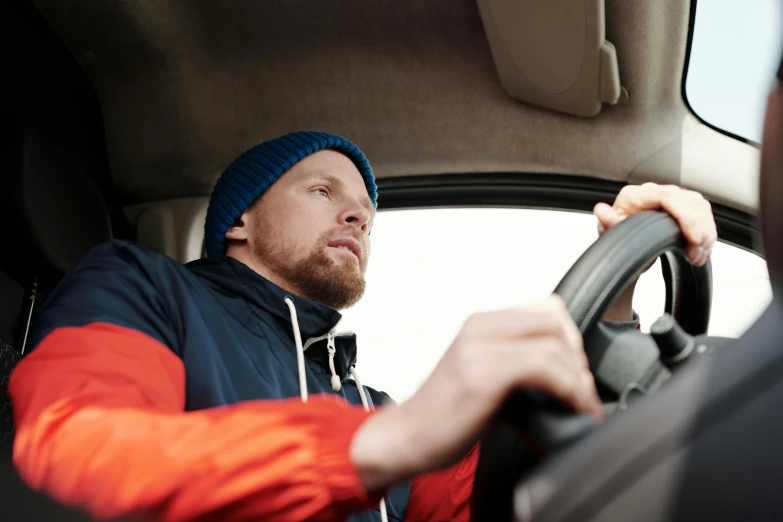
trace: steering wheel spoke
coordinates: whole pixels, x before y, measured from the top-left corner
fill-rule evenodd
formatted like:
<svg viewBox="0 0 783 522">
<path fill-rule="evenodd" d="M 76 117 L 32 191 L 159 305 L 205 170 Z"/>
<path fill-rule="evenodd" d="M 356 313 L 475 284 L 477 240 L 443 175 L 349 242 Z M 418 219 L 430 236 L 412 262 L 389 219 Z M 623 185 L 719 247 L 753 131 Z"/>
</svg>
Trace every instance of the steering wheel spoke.
<svg viewBox="0 0 783 522">
<path fill-rule="evenodd" d="M 585 344 L 593 373 L 604 397 L 617 400 L 631 387 L 635 386 L 648 392 L 657 389 L 661 383 L 669 379 L 670 373 L 660 360 L 660 351 L 652 337 L 637 330 L 620 330 L 599 322 L 585 340 Z"/>
</svg>

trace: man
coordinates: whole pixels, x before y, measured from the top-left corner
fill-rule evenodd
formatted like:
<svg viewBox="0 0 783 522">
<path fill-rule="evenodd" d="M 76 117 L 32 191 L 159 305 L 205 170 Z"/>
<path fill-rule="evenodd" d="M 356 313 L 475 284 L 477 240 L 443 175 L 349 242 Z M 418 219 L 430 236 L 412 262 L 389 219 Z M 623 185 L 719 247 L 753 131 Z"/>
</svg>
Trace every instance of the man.
<svg viewBox="0 0 783 522">
<path fill-rule="evenodd" d="M 341 138 L 317 132 L 299 132 L 256 146 L 232 163 L 217 182 L 210 201 L 205 230 L 207 258 L 184 266 L 140 246 L 118 240 L 97 247 L 59 284 L 39 318 L 32 351 L 16 368 L 9 384 L 17 427 L 13 460 L 29 485 L 105 518 L 136 512 L 161 520 L 382 520 L 468 520 L 477 438 L 506 396 L 514 389 L 534 388 L 556 396 L 578 411 L 603 416 L 578 332 L 559 298 L 521 308 L 476 315 L 469 319 L 429 379 L 408 402 L 371 410 L 385 399 L 381 393 L 361 386 L 355 370 L 356 338 L 334 334 L 342 309 L 356 303 L 363 293 L 377 191 L 368 161 L 356 146 Z M 717 236 L 709 205 L 700 195 L 674 187 L 646 186 L 624 188 L 613 206 L 600 205 L 594 210 L 604 231 L 641 209 L 664 208 L 677 218 L 690 244 L 688 254 L 696 265 L 706 262 Z M 606 318 L 633 323 L 631 291 L 615 305 Z"/>
</svg>

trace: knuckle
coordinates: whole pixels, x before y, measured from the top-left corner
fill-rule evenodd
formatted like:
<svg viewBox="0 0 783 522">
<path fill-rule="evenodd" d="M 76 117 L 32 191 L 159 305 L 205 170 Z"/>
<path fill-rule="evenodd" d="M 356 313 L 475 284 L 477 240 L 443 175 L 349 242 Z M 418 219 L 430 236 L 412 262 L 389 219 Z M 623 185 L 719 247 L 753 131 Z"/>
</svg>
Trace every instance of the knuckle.
<svg viewBox="0 0 783 522">
<path fill-rule="evenodd" d="M 563 384 L 563 388 L 562 393 L 565 400 L 572 403 L 580 396 L 580 391 L 581 387 L 577 379 L 567 379 Z"/>
<path fill-rule="evenodd" d="M 697 215 L 690 215 L 686 220 L 686 225 L 692 230 L 697 230 L 701 227 L 699 227 L 700 221 L 701 221 Z"/>
<path fill-rule="evenodd" d="M 486 386 L 489 381 L 485 378 L 483 378 L 483 374 L 480 370 L 480 368 L 471 367 L 467 365 L 463 365 L 460 369 L 458 375 L 460 386 L 469 396 L 477 396 L 482 394 Z"/>
<path fill-rule="evenodd" d="M 550 363 L 557 358 L 558 353 L 559 349 L 558 344 L 552 341 L 547 342 L 542 342 L 538 348 L 537 346 L 536 352 L 540 359 L 540 362 Z"/>
<path fill-rule="evenodd" d="M 526 373 L 534 375 L 541 375 L 545 373 L 548 366 L 549 366 L 550 356 L 546 354 L 542 346 L 537 346 L 530 349 L 520 361 L 524 361 L 524 363 L 520 364 L 520 368 Z"/>
<path fill-rule="evenodd" d="M 636 198 L 640 192 L 644 191 L 645 189 L 643 185 L 627 185 L 618 192 L 617 200 L 628 200 Z"/>
<path fill-rule="evenodd" d="M 462 349 L 457 352 L 455 360 L 455 378 L 471 393 L 479 393 L 483 386 L 487 381 L 484 375 L 484 366 L 485 358 L 480 357 L 476 357 L 476 350 L 470 349 L 470 344 L 465 344 Z"/>
<path fill-rule="evenodd" d="M 486 312 L 472 313 L 463 323 L 463 331 L 469 333 L 478 327 L 482 322 L 486 320 Z"/>
<path fill-rule="evenodd" d="M 548 350 L 541 347 L 541 349 L 536 349 L 531 355 L 528 360 L 527 369 L 530 373 L 539 375 L 543 377 L 547 376 L 552 370 L 553 353 Z"/>
<path fill-rule="evenodd" d="M 570 333 L 569 324 L 566 315 L 560 315 L 558 318 L 558 323 L 556 332 L 559 338 L 566 346 L 564 347 L 568 348 L 571 343 L 569 342 L 570 338 Z"/>
<path fill-rule="evenodd" d="M 562 319 L 561 321 L 562 314 L 559 310 L 552 308 L 554 309 L 548 310 L 542 315 L 541 321 L 541 325 L 544 330 L 551 333 L 559 333 L 562 329 Z"/>
<path fill-rule="evenodd" d="M 553 294 L 548 300 L 547 302 L 552 313 L 556 315 L 561 314 L 567 312 L 567 306 L 563 298 L 557 294 Z"/>
<path fill-rule="evenodd" d="M 559 364 L 563 364 L 570 365 L 574 364 L 572 360 L 574 356 L 567 346 L 567 343 L 560 339 L 550 339 L 548 342 L 544 343 L 540 354 L 543 361 L 550 367 Z"/>
<path fill-rule="evenodd" d="M 671 206 L 675 205 L 677 203 L 681 196 L 678 192 L 674 191 L 664 191 L 661 195 L 660 199 L 662 203 Z"/>
</svg>

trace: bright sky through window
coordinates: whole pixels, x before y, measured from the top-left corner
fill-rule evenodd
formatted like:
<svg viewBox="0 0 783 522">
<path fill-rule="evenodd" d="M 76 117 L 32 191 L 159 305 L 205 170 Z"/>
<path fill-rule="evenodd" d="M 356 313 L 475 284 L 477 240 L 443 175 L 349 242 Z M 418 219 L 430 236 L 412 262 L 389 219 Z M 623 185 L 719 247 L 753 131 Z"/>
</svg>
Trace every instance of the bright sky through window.
<svg viewBox="0 0 783 522">
<path fill-rule="evenodd" d="M 764 109 L 768 92 L 780 57 L 781 35 L 783 31 L 783 2 L 779 0 L 698 0 L 691 53 L 686 82 L 686 97 L 694 112 L 705 121 L 717 127 L 758 143 L 761 139 Z"/>
</svg>

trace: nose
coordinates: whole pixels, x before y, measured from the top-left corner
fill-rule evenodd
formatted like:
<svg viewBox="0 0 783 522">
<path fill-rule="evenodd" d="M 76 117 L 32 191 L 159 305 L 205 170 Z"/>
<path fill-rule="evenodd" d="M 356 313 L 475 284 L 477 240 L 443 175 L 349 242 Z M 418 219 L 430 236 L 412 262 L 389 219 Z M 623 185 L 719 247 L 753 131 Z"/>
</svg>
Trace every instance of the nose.
<svg viewBox="0 0 783 522">
<path fill-rule="evenodd" d="M 370 220 L 372 216 L 371 212 L 366 207 L 354 199 L 342 212 L 339 217 L 339 221 L 341 225 L 348 225 L 357 229 L 364 233 L 368 232 Z"/>
</svg>

